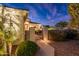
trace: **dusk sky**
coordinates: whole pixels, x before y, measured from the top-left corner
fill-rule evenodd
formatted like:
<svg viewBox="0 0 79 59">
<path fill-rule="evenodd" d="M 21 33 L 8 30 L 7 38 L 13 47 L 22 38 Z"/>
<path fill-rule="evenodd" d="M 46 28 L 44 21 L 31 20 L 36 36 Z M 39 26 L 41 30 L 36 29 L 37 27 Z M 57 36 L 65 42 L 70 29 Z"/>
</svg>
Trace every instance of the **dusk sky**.
<svg viewBox="0 0 79 59">
<path fill-rule="evenodd" d="M 28 9 L 29 10 L 29 14 L 28 18 L 32 20 L 31 21 L 40 23 L 44 25 L 49 25 L 53 26 L 54 25 L 58 22 L 63 21 L 69 21 L 70 17 L 67 9 L 68 5 L 69 4 L 61 4 L 63 3 L 53 4 L 54 3 L 49 4 L 45 3 L 41 4 L 37 3 L 39 4 L 32 3 L 34 4 L 30 3 L 32 4 L 26 3 L 6 3 L 5 5 L 9 7 L 18 8 L 24 9 Z"/>
</svg>

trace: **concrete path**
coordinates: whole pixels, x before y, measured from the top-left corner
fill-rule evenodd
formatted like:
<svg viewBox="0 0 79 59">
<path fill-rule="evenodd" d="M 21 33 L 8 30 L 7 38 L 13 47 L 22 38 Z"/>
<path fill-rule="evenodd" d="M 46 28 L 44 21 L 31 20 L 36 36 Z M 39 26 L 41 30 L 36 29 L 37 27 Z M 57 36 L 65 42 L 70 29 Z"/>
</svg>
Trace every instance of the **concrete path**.
<svg viewBox="0 0 79 59">
<path fill-rule="evenodd" d="M 37 43 L 40 48 L 36 55 L 37 56 L 54 56 L 54 48 L 47 43 L 43 40 L 38 40 Z"/>
</svg>

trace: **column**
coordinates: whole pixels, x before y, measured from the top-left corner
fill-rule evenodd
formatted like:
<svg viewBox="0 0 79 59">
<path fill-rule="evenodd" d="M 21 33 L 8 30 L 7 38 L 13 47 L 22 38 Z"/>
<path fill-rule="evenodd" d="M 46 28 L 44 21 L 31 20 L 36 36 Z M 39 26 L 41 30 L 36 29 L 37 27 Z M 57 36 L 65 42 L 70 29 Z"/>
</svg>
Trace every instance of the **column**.
<svg viewBox="0 0 79 59">
<path fill-rule="evenodd" d="M 35 28 L 30 28 L 29 32 L 30 30 L 30 41 L 36 42 L 35 41 Z"/>
<path fill-rule="evenodd" d="M 44 41 L 48 41 L 48 30 L 45 28 L 43 28 L 43 39 Z"/>
</svg>

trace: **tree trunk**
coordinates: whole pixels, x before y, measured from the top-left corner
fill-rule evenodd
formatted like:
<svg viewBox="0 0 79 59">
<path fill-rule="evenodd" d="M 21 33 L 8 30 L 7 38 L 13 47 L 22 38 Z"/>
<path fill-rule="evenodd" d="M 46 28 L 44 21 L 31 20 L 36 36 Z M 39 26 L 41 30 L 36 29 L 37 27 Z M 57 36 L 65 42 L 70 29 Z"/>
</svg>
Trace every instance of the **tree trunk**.
<svg viewBox="0 0 79 59">
<path fill-rule="evenodd" d="M 11 56 L 12 47 L 12 43 L 10 41 L 8 44 L 9 51 L 8 49 L 9 54 L 8 52 L 9 56 Z"/>
</svg>

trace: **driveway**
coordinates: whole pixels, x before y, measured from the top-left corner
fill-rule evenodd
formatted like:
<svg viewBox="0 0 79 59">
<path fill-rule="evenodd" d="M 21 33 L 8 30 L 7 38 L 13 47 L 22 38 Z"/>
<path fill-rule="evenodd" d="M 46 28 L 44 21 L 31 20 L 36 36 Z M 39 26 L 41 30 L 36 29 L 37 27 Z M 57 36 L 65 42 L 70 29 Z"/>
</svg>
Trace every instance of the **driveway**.
<svg viewBox="0 0 79 59">
<path fill-rule="evenodd" d="M 55 55 L 58 56 L 79 56 L 79 40 L 70 40 L 72 41 L 60 42 L 54 42 L 54 41 L 51 43 L 50 44 L 53 48 L 54 46 L 55 51 Z"/>
</svg>

